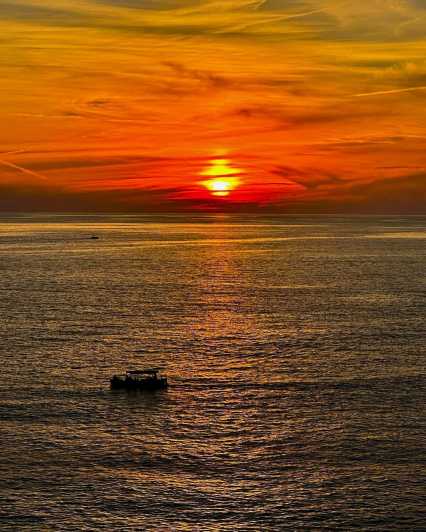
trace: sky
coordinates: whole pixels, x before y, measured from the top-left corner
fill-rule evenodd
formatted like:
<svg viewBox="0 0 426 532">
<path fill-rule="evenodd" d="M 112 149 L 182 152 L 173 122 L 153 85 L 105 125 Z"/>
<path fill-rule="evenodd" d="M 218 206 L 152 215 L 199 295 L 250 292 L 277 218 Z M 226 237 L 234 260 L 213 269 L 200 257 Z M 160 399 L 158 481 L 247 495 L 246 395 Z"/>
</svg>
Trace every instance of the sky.
<svg viewBox="0 0 426 532">
<path fill-rule="evenodd" d="M 426 0 L 68 0 L 0 0 L 0 211 L 180 212 L 203 211 L 294 213 L 426 213 Z"/>
</svg>

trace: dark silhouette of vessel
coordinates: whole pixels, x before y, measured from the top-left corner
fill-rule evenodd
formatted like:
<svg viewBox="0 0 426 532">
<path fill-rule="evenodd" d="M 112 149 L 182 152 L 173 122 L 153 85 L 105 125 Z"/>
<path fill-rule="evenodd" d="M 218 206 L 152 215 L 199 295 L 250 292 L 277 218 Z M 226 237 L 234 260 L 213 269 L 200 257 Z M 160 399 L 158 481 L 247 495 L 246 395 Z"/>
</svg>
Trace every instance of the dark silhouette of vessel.
<svg viewBox="0 0 426 532">
<path fill-rule="evenodd" d="M 167 377 L 158 375 L 162 368 L 145 368 L 147 369 L 135 370 L 128 370 L 125 375 L 114 375 L 110 380 L 111 389 L 120 390 L 131 390 L 152 391 L 166 389 L 168 386 Z"/>
</svg>

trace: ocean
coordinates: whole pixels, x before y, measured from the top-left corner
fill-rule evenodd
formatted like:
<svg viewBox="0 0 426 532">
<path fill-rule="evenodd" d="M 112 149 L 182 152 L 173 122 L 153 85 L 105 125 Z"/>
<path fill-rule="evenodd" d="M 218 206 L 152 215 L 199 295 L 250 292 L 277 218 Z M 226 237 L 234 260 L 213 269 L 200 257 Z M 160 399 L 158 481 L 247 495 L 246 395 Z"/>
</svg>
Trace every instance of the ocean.
<svg viewBox="0 0 426 532">
<path fill-rule="evenodd" d="M 17 531 L 136 530 L 150 531 L 425 530 L 425 298 L 426 217 L 357 216 L 234 216 L 218 215 L 168 216 L 4 215 L 0 216 L 0 415 L 1 437 L 0 470 L 0 529 Z M 163 366 L 170 383 L 168 390 L 154 393 L 129 393 L 109 390 L 109 377 L 118 372 L 152 366 Z"/>
</svg>

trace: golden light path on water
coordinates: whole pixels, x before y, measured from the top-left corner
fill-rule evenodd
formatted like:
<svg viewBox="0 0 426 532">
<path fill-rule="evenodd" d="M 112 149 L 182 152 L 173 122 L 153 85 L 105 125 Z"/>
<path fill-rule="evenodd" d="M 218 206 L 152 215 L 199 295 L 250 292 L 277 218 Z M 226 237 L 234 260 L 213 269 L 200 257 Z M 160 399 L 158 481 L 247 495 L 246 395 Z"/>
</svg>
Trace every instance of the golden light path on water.
<svg viewBox="0 0 426 532">
<path fill-rule="evenodd" d="M 0 513 L 5 530 L 139 530 L 280 532 L 286 530 L 423 530 L 424 483 L 422 477 L 423 450 L 419 446 L 424 425 L 424 297 L 419 285 L 425 269 L 424 218 L 284 216 L 256 218 L 220 215 L 176 216 L 0 216 L 0 361 L 4 386 L 0 387 L 0 419 L 3 429 L 0 468 L 5 504 Z M 126 370 L 163 366 L 170 382 L 168 390 L 153 394 L 128 394 L 109 390 L 109 378 Z"/>
</svg>

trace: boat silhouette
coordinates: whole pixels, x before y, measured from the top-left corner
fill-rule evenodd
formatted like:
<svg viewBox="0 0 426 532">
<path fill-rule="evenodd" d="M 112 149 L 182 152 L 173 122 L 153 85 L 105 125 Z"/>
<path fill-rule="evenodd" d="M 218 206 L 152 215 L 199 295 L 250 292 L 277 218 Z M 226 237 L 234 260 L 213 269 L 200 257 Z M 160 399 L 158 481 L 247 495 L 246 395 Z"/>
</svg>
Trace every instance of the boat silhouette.
<svg viewBox="0 0 426 532">
<path fill-rule="evenodd" d="M 168 387 L 167 377 L 159 375 L 161 368 L 144 368 L 146 369 L 134 370 L 130 370 L 126 371 L 125 375 L 114 375 L 110 380 L 111 389 L 138 390 L 143 390 L 152 391 L 160 389 L 164 389 Z"/>
</svg>

